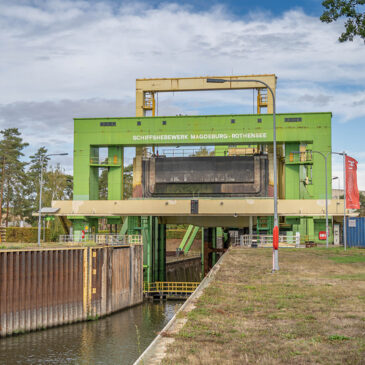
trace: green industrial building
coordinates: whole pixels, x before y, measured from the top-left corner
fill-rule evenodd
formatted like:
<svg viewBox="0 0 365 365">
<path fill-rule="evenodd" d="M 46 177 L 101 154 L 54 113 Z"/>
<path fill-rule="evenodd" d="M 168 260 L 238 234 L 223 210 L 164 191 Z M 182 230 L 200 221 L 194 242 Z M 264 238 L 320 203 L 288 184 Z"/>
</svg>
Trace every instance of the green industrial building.
<svg viewBox="0 0 365 365">
<path fill-rule="evenodd" d="M 114 232 L 125 234 L 142 234 L 144 238 L 146 279 L 150 281 L 164 281 L 166 223 L 186 223 L 213 228 L 213 233 L 206 228 L 208 240 L 215 240 L 220 231 L 215 229 L 220 226 L 227 231 L 233 228 L 248 233 L 248 220 L 242 220 L 231 226 L 224 226 L 221 220 L 199 220 L 192 206 L 189 219 L 161 214 L 161 208 L 155 214 L 137 215 L 124 210 L 122 215 L 109 214 L 110 206 L 105 201 L 104 210 L 106 215 L 100 215 L 90 207 L 88 214 L 80 215 L 75 207 L 85 201 L 97 201 L 99 197 L 100 168 L 107 169 L 107 200 L 115 204 L 123 199 L 124 148 L 129 147 L 144 148 L 142 165 L 134 160 L 134 196 L 131 200 L 150 206 L 160 201 L 166 201 L 166 206 L 174 199 L 179 202 L 184 201 L 221 200 L 221 204 L 241 204 L 242 200 L 252 201 L 258 210 L 251 220 L 252 228 L 258 234 L 272 234 L 272 214 L 262 214 L 261 201 L 272 200 L 273 184 L 273 155 L 272 151 L 273 129 L 273 116 L 269 114 L 244 115 L 171 116 L 120 118 L 78 118 L 74 120 L 74 185 L 73 208 L 69 208 L 67 216 L 72 222 L 74 236 L 83 231 L 97 233 L 100 218 L 107 219 Z M 278 192 L 279 200 L 289 200 L 298 206 L 298 200 L 311 200 L 314 206 L 325 199 L 325 174 L 327 174 L 328 193 L 331 200 L 331 159 L 325 172 L 325 160 L 317 151 L 327 154 L 331 149 L 331 113 L 292 113 L 288 114 L 277 114 L 277 138 Z M 293 235 L 300 231 L 301 239 L 319 243 L 319 232 L 325 231 L 325 214 L 298 216 L 282 215 L 280 213 L 280 234 Z M 194 148 L 198 146 L 215 146 L 215 152 L 197 159 L 196 170 L 208 165 L 206 175 L 194 172 L 194 154 L 187 158 L 158 154 L 165 146 L 174 149 Z M 154 191 L 148 196 L 145 190 L 150 187 L 151 180 Z M 107 157 L 101 157 L 101 151 L 107 149 Z M 266 163 L 255 165 L 258 158 Z M 180 161 L 185 171 L 179 171 Z M 215 165 L 219 172 L 214 176 Z"/>
</svg>

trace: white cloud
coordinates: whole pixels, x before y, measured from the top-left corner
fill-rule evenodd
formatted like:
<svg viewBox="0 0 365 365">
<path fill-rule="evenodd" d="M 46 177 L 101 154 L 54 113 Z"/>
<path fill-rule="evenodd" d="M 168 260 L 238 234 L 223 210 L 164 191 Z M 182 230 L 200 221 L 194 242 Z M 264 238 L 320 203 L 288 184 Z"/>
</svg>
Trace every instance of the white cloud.
<svg viewBox="0 0 365 365">
<path fill-rule="evenodd" d="M 195 12 L 190 8 L 174 4 L 166 4 L 154 8 L 145 3 L 131 2 L 116 6 L 116 2 L 55 0 L 14 1 L 3 0 L 0 5 L 0 129 L 10 125 L 21 127 L 28 141 L 35 147 L 49 142 L 48 135 L 52 136 L 52 149 L 72 143 L 72 117 L 84 116 L 134 115 L 135 78 L 148 77 L 177 77 L 207 75 L 254 74 L 275 73 L 278 77 L 278 111 L 332 111 L 340 120 L 347 121 L 364 116 L 365 89 L 365 46 L 358 40 L 342 44 L 337 41 L 342 29 L 342 23 L 323 24 L 317 18 L 306 15 L 300 10 L 288 11 L 278 18 L 266 13 L 252 13 L 240 18 L 232 15 L 223 7 L 216 7 L 204 12 Z M 246 109 L 250 107 L 252 98 L 250 93 L 208 93 L 182 94 L 175 98 L 170 95 L 160 95 L 160 114 L 195 113 L 202 107 L 243 105 Z"/>
<path fill-rule="evenodd" d="M 6 102 L 68 98 L 117 98 L 134 95 L 134 79 L 138 77 L 178 76 L 226 74 L 247 74 L 276 73 L 281 80 L 322 82 L 345 81 L 362 85 L 365 80 L 364 48 L 360 42 L 341 44 L 336 41 L 341 27 L 337 24 L 323 24 L 317 19 L 298 11 L 289 11 L 278 19 L 264 15 L 257 18 L 233 19 L 218 7 L 209 12 L 194 13 L 177 5 L 167 5 L 156 8 L 131 4 L 117 8 L 107 3 L 53 0 L 39 3 L 39 7 L 20 5 L 9 2 L 0 6 L 0 23 L 2 30 L 0 37 L 0 45 L 4 55 L 0 74 L 3 84 L 2 101 Z"/>
</svg>

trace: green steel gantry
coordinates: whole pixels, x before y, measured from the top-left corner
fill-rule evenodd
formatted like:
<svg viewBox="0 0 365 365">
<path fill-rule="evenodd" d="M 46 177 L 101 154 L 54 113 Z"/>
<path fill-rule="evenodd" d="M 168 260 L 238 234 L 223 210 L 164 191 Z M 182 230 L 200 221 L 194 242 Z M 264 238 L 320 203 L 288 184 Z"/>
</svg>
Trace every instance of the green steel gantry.
<svg viewBox="0 0 365 365">
<path fill-rule="evenodd" d="M 248 115 L 175 116 L 157 117 L 109 118 L 75 118 L 74 123 L 74 201 L 99 200 L 99 168 L 108 168 L 108 200 L 123 200 L 123 189 L 124 147 L 191 146 L 217 146 L 216 155 L 228 154 L 228 149 L 240 146 L 260 146 L 261 150 L 265 150 L 269 157 L 269 188 L 273 185 L 272 170 L 272 114 L 254 114 Z M 328 198 L 331 199 L 331 159 L 326 172 L 322 157 L 311 153 L 312 150 L 326 152 L 331 151 L 331 113 L 293 113 L 289 114 L 277 114 L 277 139 L 278 147 L 279 199 L 325 199 L 325 172 L 328 176 Z M 165 280 L 166 225 L 155 216 L 130 216 L 123 222 L 121 217 L 107 217 L 108 223 L 119 224 L 122 233 L 135 234 L 142 234 L 144 238 L 144 253 L 145 279 L 149 282 Z M 319 231 L 325 230 L 325 221 L 323 217 L 286 217 L 280 221 L 281 230 L 296 231 L 316 241 Z M 90 232 L 97 232 L 99 217 L 83 216 L 70 216 L 74 233 L 80 232 L 87 227 Z M 270 217 L 257 217 L 257 230 L 261 232 L 270 232 L 271 228 Z M 180 248 L 187 252 L 199 228 L 195 227 L 185 237 Z M 217 233 L 215 228 L 202 236 L 203 244 L 208 240 L 213 242 L 211 248 L 215 245 Z M 101 158 L 100 153 L 101 148 L 107 148 L 108 152 L 107 158 Z M 303 151 L 301 155 L 290 153 L 295 151 Z"/>
</svg>

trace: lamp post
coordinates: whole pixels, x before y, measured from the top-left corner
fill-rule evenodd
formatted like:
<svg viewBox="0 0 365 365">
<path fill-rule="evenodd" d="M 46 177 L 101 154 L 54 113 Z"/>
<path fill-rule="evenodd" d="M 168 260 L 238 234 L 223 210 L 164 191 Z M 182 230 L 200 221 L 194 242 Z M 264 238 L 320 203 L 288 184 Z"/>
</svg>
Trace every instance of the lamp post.
<svg viewBox="0 0 365 365">
<path fill-rule="evenodd" d="M 40 182 L 39 204 L 38 221 L 38 246 L 40 246 L 41 232 L 41 217 L 42 201 L 42 197 L 43 177 L 43 165 L 44 161 L 47 157 L 56 156 L 64 156 L 69 154 L 67 153 L 61 153 L 57 154 L 51 154 L 40 156 Z"/>
<path fill-rule="evenodd" d="M 237 82 L 256 82 L 261 84 L 265 86 L 270 92 L 272 96 L 273 100 L 273 159 L 274 181 L 274 218 L 273 241 L 273 272 L 277 271 L 279 270 L 278 257 L 278 247 L 279 233 L 278 222 L 277 199 L 278 201 L 277 192 L 277 162 L 276 139 L 276 106 L 275 95 L 273 91 L 270 86 L 266 83 L 260 80 L 254 79 L 236 79 L 232 80 L 228 79 L 221 79 L 207 78 L 207 83 L 214 83 Z"/>
<path fill-rule="evenodd" d="M 338 182 L 338 190 L 337 188 L 338 192 L 338 196 L 337 197 L 339 201 L 340 195 L 340 180 L 338 176 L 334 176 L 336 177 L 332 177 L 332 181 L 337 180 Z"/>
<path fill-rule="evenodd" d="M 344 190 L 344 211 L 343 230 L 343 234 L 344 250 L 348 249 L 347 248 L 347 232 L 346 234 L 347 229 L 346 224 L 346 157 L 347 155 L 345 151 L 341 152 L 333 152 L 331 153 L 343 156 L 343 170 Z"/>
</svg>

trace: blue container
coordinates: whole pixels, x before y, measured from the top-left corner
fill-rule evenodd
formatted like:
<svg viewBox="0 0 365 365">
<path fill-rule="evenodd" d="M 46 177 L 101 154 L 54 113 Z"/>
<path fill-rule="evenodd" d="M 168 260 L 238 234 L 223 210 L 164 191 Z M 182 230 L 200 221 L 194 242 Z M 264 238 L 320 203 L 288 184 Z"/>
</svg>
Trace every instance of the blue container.
<svg viewBox="0 0 365 365">
<path fill-rule="evenodd" d="M 364 247 L 365 249 L 365 217 L 360 217 L 352 218 L 348 217 L 346 220 L 347 224 L 347 246 L 350 247 Z"/>
</svg>

